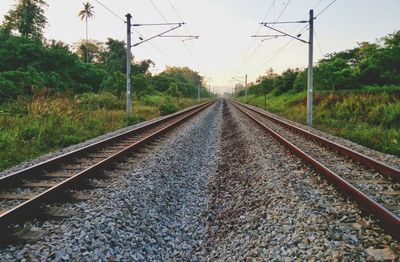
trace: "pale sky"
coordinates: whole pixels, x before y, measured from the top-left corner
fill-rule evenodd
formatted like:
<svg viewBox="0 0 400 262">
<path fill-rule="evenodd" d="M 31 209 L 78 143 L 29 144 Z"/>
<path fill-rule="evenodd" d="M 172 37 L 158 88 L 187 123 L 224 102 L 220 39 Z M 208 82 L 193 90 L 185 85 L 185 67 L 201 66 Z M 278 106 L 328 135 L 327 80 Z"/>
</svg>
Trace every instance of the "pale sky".
<svg viewBox="0 0 400 262">
<path fill-rule="evenodd" d="M 188 66 L 209 79 L 212 89 L 219 92 L 229 91 L 234 84 L 230 77 L 240 77 L 248 74 L 249 82 L 253 81 L 270 67 L 279 72 L 291 67 L 298 67 L 302 68 L 307 66 L 308 48 L 306 44 L 293 40 L 283 49 L 290 38 L 281 38 L 261 42 L 260 38 L 255 39 L 250 37 L 259 30 L 258 34 L 268 34 L 268 29 L 259 25 L 263 21 L 268 22 L 275 21 L 285 8 L 278 21 L 293 21 L 306 19 L 310 8 L 313 8 L 316 15 L 333 1 L 330 0 L 188 0 L 98 0 L 122 18 L 129 12 L 133 17 L 133 23 L 150 23 L 181 22 L 181 17 L 187 25 L 171 33 L 182 35 L 200 35 L 199 40 L 191 40 L 184 43 L 179 38 L 158 38 L 131 49 L 136 60 L 151 59 L 156 63 L 155 73 L 163 71 L 166 65 Z M 400 29 L 400 0 L 338 0 L 315 20 L 316 40 L 314 50 L 315 62 L 328 53 L 356 47 L 357 42 L 372 41 Z M 49 24 L 45 31 L 46 38 L 60 40 L 70 44 L 74 43 L 85 37 L 85 24 L 76 16 L 83 5 L 83 1 L 71 0 L 47 0 L 49 6 L 45 9 Z M 126 40 L 126 25 L 103 7 L 95 0 L 89 0 L 95 8 L 95 17 L 89 21 L 89 38 L 105 42 L 108 37 Z M 145 38 L 161 32 L 169 27 L 135 27 Z M 288 24 L 275 27 L 292 34 L 298 34 L 304 25 Z M 9 10 L 16 0 L 0 0 L 0 23 L 4 14 Z M 308 41 L 308 31 L 304 31 L 302 38 Z M 133 42 L 138 41 L 138 35 L 134 33 Z"/>
</svg>

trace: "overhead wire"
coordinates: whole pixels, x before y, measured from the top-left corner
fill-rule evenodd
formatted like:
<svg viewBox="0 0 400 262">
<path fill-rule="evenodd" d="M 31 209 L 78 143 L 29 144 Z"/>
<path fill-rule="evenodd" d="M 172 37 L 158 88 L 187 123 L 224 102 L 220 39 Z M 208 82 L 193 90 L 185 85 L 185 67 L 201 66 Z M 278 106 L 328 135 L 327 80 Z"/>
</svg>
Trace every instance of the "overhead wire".
<svg viewBox="0 0 400 262">
<path fill-rule="evenodd" d="M 192 51 L 187 44 L 183 41 L 182 42 L 184 46 L 191 56 L 192 58 L 198 66 L 198 62 Z M 182 22 L 184 20 L 173 4 L 171 0 L 168 0 L 169 3 L 171 7 L 177 16 Z M 188 34 L 189 35 L 191 35 L 186 24 L 183 25 L 183 26 Z"/>
<path fill-rule="evenodd" d="M 114 16 L 123 22 L 126 23 L 126 21 L 119 15 L 111 9 L 104 4 L 98 0 L 93 0 L 96 2 L 102 6 L 102 7 L 108 11 Z M 157 51 L 162 55 L 167 58 L 167 59 L 173 63 L 174 63 L 173 60 L 160 49 L 155 45 L 152 43 L 150 43 L 151 47 Z M 136 33 L 141 37 L 143 37 L 143 36 L 139 31 L 132 27 L 132 30 Z M 126 37 L 124 37 L 124 38 L 126 42 Z"/>
<path fill-rule="evenodd" d="M 262 67 L 263 67 L 275 57 L 276 57 L 276 55 L 282 52 L 292 41 L 290 41 L 286 43 L 282 48 L 278 49 L 278 51 L 271 56 L 268 56 L 268 58 L 260 67 L 253 71 L 257 71 Z M 337 1 L 338 0 L 333 0 L 330 4 L 326 6 L 323 10 L 318 13 L 315 17 L 317 17 L 327 10 L 331 5 Z M 322 0 L 319 0 L 313 7 L 312 9 L 314 9 L 319 6 L 322 2 Z M 303 29 L 297 34 L 302 34 L 304 31 L 308 29 L 308 24 L 303 27 Z M 307 15 L 306 14 L 302 20 L 306 19 Z M 300 26 L 300 24 L 295 27 L 293 28 L 296 28 Z"/>
<path fill-rule="evenodd" d="M 276 50 L 273 54 L 266 57 L 265 59 L 266 61 L 260 66 L 256 69 L 251 72 L 255 72 L 257 71 L 263 67 L 271 61 L 280 53 L 292 43 L 294 39 L 292 37 L 287 43 L 280 48 Z M 298 34 L 301 34 L 308 29 L 308 25 L 305 25 L 299 32 Z"/>
<path fill-rule="evenodd" d="M 256 40 L 254 37 L 253 40 L 250 45 L 246 52 L 244 57 L 243 60 L 244 61 L 245 61 L 250 51 L 250 50 L 253 46 L 256 41 Z M 264 21 L 269 15 L 272 9 L 272 6 L 275 4 L 276 0 L 275 0 L 271 3 L 270 7 L 269 7 L 267 12 L 262 21 Z M 256 33 L 254 34 L 257 35 L 259 33 L 262 27 L 261 23 L 258 28 Z"/>
<path fill-rule="evenodd" d="M 101 2 L 97 0 L 93 0 L 95 1 L 99 4 L 104 8 L 107 10 L 113 15 L 119 19 L 123 22 L 125 22 L 125 20 L 120 16 L 113 11 Z"/>
<path fill-rule="evenodd" d="M 256 48 L 246 60 L 245 60 L 240 69 L 239 72 L 239 74 L 248 63 L 250 60 L 256 53 L 261 46 L 262 44 L 262 42 L 260 42 L 258 46 Z M 280 13 L 274 21 L 273 23 L 276 23 L 280 18 L 283 14 L 287 8 L 291 1 L 292 0 L 288 0 L 290 1 L 287 1 L 284 7 Z M 269 29 L 268 33 L 272 30 L 270 29 Z M 259 28 L 263 27 L 262 26 L 261 24 Z M 260 30 L 260 29 L 256 32 L 258 33 Z M 267 18 L 265 17 L 263 20 L 264 20 Z M 273 5 L 275 2 L 274 0 Z M 266 13 L 269 14 L 269 13 L 270 12 Z M 253 42 L 255 40 L 254 38 Z"/>
<path fill-rule="evenodd" d="M 156 10 L 166 23 L 169 23 L 168 19 L 167 19 L 161 11 L 156 5 L 153 1 L 154 0 L 148 0 L 151 4 Z M 196 59 L 193 53 L 186 44 L 187 43 L 183 42 L 182 43 L 196 64 L 198 64 Z M 169 1 L 173 9 L 174 9 L 178 16 L 178 18 L 182 19 L 178 12 L 177 12 L 175 7 L 173 6 L 172 2 Z"/>
<path fill-rule="evenodd" d="M 315 29 L 314 30 L 314 36 L 317 43 L 317 45 L 319 49 L 321 56 L 322 58 L 324 55 L 324 53 L 320 44 L 319 39 L 317 35 L 317 33 Z M 328 77 L 329 80 L 332 88 L 334 90 L 335 87 L 333 82 L 332 75 L 333 72 L 330 71 L 329 67 L 328 68 L 329 72 Z"/>
<path fill-rule="evenodd" d="M 334 0 L 321 11 L 315 16 L 316 18 L 326 11 L 329 7 L 333 5 L 337 0 Z"/>
</svg>

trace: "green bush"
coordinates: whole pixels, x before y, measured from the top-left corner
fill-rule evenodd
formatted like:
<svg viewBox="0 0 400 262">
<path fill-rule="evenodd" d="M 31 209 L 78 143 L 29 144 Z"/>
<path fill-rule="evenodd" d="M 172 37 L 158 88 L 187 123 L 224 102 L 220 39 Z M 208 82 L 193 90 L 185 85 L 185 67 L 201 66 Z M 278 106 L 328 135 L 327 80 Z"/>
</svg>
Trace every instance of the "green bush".
<svg viewBox="0 0 400 262">
<path fill-rule="evenodd" d="M 176 104 L 170 103 L 166 103 L 168 104 L 164 104 L 159 107 L 160 113 L 160 115 L 165 116 L 163 115 L 168 115 L 174 113 L 178 111 L 178 108 Z"/>
<path fill-rule="evenodd" d="M 142 116 L 134 115 L 136 116 L 127 117 L 126 120 L 126 125 L 128 126 L 136 124 L 141 122 L 146 121 L 146 118 Z"/>
<path fill-rule="evenodd" d="M 173 99 L 168 96 L 164 95 L 152 95 L 154 96 L 146 95 L 148 96 L 144 96 L 141 101 L 144 105 L 149 106 L 156 106 L 158 107 L 163 104 L 171 102 L 172 100 Z"/>
<path fill-rule="evenodd" d="M 81 95 L 76 96 L 76 98 L 81 106 L 86 109 L 98 109 L 102 108 L 109 109 L 124 109 L 125 105 L 123 100 L 108 92 L 103 92 L 98 94 L 92 93 L 85 93 Z"/>
</svg>

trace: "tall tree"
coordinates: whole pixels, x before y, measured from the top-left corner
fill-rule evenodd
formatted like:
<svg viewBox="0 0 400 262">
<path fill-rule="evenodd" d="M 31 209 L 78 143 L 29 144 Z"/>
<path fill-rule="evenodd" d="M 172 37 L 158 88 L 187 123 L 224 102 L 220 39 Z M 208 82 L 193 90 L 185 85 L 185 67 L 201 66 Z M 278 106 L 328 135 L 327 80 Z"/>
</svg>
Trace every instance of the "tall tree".
<svg viewBox="0 0 400 262">
<path fill-rule="evenodd" d="M 47 23 L 47 19 L 44 14 L 44 9 L 42 8 L 48 4 L 43 0 L 18 0 L 13 9 L 10 10 L 4 17 L 4 21 L 1 27 L 6 31 L 11 32 L 16 29 L 23 37 L 27 37 L 37 39 L 43 39 L 43 30 Z"/>
<path fill-rule="evenodd" d="M 85 19 L 86 29 L 86 42 L 88 42 L 88 19 L 94 17 L 94 7 L 88 2 L 84 3 L 83 2 L 84 8 L 79 12 L 78 16 L 83 20 Z M 87 49 L 86 56 L 86 62 L 88 62 L 89 58 L 89 54 Z"/>
</svg>

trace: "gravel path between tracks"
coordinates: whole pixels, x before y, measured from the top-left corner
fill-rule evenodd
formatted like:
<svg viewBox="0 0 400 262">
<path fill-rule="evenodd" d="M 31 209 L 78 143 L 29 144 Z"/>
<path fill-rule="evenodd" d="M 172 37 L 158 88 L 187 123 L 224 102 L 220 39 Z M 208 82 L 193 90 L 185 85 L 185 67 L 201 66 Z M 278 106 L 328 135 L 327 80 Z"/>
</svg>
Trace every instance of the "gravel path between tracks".
<svg viewBox="0 0 400 262">
<path fill-rule="evenodd" d="M 370 220 L 362 216 L 354 204 L 343 199 L 337 191 L 322 178 L 309 169 L 296 157 L 290 155 L 286 149 L 259 129 L 248 119 L 226 104 L 218 103 L 145 149 L 143 153 L 119 165 L 120 169 L 110 172 L 107 188 L 87 190 L 94 197 L 84 202 L 59 204 L 63 209 L 76 211 L 75 215 L 62 220 L 32 223 L 31 229 L 47 231 L 39 241 L 25 245 L 10 246 L 0 251 L 0 261 L 47 261 L 247 261 L 291 261 L 295 260 L 318 261 L 322 260 L 345 261 L 363 261 L 371 259 L 397 259 L 399 252 L 398 243 L 394 241 Z"/>
<path fill-rule="evenodd" d="M 44 225 L 36 224 L 37 228 L 47 227 L 49 231 L 40 241 L 23 246 L 9 247 L 0 251 L 0 260 L 32 260 L 43 261 L 47 260 L 64 261 L 105 261 L 112 259 L 119 261 L 166 261 L 175 259 L 192 257 L 202 244 L 205 232 L 201 214 L 205 212 L 207 201 L 207 185 L 208 177 L 215 172 L 215 158 L 217 154 L 221 112 L 221 102 L 218 103 L 200 114 L 181 127 L 167 135 L 165 139 L 160 139 L 160 144 L 150 146 L 145 154 L 138 154 L 138 158 L 129 161 L 123 167 L 126 171 L 114 171 L 112 175 L 114 177 L 107 188 L 91 191 L 93 198 L 88 201 L 75 204 L 66 204 L 60 205 L 79 211 L 76 215 L 61 221 L 45 222 Z"/>
<path fill-rule="evenodd" d="M 385 258 L 396 259 L 398 250 L 397 241 L 394 241 L 372 222 L 360 216 L 358 208 L 352 203 L 344 200 L 337 191 L 307 167 L 296 157 L 288 155 L 288 151 L 282 146 L 255 126 L 250 120 L 234 109 L 224 108 L 220 150 L 222 154 L 219 159 L 217 174 L 209 181 L 209 213 L 207 217 L 207 240 L 201 254 L 211 261 L 289 261 L 296 259 L 303 261 L 339 260 L 349 261 Z"/>
</svg>

